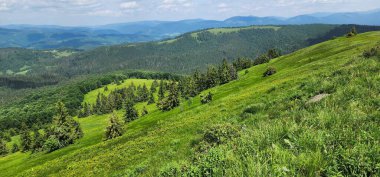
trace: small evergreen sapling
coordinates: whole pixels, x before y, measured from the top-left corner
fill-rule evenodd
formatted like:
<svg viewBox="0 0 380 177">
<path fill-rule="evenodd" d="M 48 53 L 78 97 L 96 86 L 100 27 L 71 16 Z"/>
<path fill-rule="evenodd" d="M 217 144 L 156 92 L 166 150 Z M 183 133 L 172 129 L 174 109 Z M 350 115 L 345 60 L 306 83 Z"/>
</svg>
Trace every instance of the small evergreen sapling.
<svg viewBox="0 0 380 177">
<path fill-rule="evenodd" d="M 272 75 L 276 73 L 277 72 L 275 68 L 274 67 L 270 67 L 263 73 L 263 77 L 267 77 Z"/>
<path fill-rule="evenodd" d="M 109 120 L 109 124 L 106 129 L 105 136 L 106 140 L 112 139 L 118 137 L 122 135 L 123 133 L 122 123 L 121 123 L 119 118 L 115 112 L 110 116 Z"/>
<path fill-rule="evenodd" d="M 128 98 L 125 104 L 125 108 L 126 112 L 124 118 L 125 118 L 125 122 L 130 122 L 138 118 L 138 113 L 136 109 L 134 108 L 134 104 L 133 100 L 129 99 Z"/>
<path fill-rule="evenodd" d="M 0 139 L 0 156 L 5 155 L 9 152 L 8 151 L 5 141 L 2 139 Z"/>
<path fill-rule="evenodd" d="M 204 96 L 205 95 L 201 95 L 201 97 L 200 95 L 201 101 L 202 104 L 206 104 L 212 101 L 213 97 L 213 95 L 210 91 L 208 94 Z"/>
</svg>

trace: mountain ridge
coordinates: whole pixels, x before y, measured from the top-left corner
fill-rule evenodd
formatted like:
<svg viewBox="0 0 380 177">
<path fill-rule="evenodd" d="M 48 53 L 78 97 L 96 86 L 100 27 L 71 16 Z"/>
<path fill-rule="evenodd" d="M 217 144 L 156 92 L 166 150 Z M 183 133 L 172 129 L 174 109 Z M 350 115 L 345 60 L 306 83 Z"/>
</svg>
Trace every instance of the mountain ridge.
<svg viewBox="0 0 380 177">
<path fill-rule="evenodd" d="M 211 28 L 232 27 L 236 27 L 258 25 L 289 25 L 312 24 L 347 24 L 370 25 L 380 25 L 380 10 L 371 10 L 373 11 L 361 12 L 333 13 L 323 13 L 305 14 L 287 18 L 281 17 L 234 16 L 224 20 L 190 19 L 186 19 L 177 21 L 142 21 L 110 24 L 95 26 L 68 27 L 56 25 L 0 25 L 0 47 L 21 47 L 35 49 L 56 49 L 63 48 L 86 49 L 90 49 L 101 46 L 129 43 L 152 41 L 175 37 L 188 32 Z M 84 36 L 69 36 L 59 41 L 54 40 L 49 36 L 62 34 L 67 33 L 80 34 Z M 33 40 L 30 41 L 30 35 Z"/>
</svg>

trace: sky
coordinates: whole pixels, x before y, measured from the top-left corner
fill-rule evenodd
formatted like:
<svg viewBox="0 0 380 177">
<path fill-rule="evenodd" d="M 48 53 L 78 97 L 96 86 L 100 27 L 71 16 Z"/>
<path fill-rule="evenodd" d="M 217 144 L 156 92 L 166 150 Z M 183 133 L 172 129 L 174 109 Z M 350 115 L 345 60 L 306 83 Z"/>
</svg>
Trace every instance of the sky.
<svg viewBox="0 0 380 177">
<path fill-rule="evenodd" d="M 235 16 L 275 16 L 286 17 L 319 12 L 348 12 L 365 11 L 380 8 L 380 0 L 0 0 L 0 25 L 11 24 L 57 25 L 66 26 L 86 26 L 149 20 L 168 20 L 199 19 L 197 18 L 220 20 Z"/>
</svg>

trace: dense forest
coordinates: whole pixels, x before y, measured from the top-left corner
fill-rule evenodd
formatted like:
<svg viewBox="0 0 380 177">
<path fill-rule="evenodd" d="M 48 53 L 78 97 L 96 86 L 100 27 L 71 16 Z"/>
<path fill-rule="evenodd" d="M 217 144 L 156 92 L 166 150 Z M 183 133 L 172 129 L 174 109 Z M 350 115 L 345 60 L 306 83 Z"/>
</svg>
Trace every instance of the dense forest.
<svg viewBox="0 0 380 177">
<path fill-rule="evenodd" d="M 163 72 L 186 73 L 190 73 L 197 69 L 205 70 L 208 64 L 217 64 L 223 59 L 230 61 L 239 57 L 244 57 L 255 59 L 268 50 L 274 48 L 278 49 L 281 53 L 286 54 L 313 44 L 331 39 L 345 34 L 353 25 L 291 25 L 287 26 L 258 26 L 239 28 L 223 28 L 198 31 L 184 34 L 173 39 L 156 42 L 139 43 L 133 44 L 102 47 L 88 51 L 68 50 L 63 49 L 59 50 L 38 50 L 16 49 L 0 49 L 0 76 L 5 77 L 12 75 L 30 75 L 48 78 L 51 80 L 62 80 L 62 78 L 71 78 L 76 76 L 97 73 L 105 73 L 116 70 L 137 69 Z M 374 30 L 379 30 L 380 27 L 355 25 L 359 33 Z"/>
</svg>

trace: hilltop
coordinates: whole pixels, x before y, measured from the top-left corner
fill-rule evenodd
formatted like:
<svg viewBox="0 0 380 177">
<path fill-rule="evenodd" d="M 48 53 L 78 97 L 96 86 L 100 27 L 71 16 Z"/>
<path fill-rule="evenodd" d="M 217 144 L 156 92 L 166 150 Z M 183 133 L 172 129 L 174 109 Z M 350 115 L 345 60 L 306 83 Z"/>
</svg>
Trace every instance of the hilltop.
<svg viewBox="0 0 380 177">
<path fill-rule="evenodd" d="M 79 119 L 84 132 L 84 137 L 74 144 L 48 154 L 42 153 L 32 154 L 19 152 L 0 158 L 0 176 L 167 176 L 176 176 L 183 174 L 190 176 L 206 175 L 221 176 L 325 176 L 341 175 L 345 176 L 355 174 L 361 176 L 379 175 L 380 152 L 379 139 L 379 100 L 378 102 L 380 62 L 378 53 L 372 56 L 363 57 L 363 52 L 380 46 L 380 32 L 370 32 L 349 38 L 341 37 L 305 48 L 272 60 L 268 63 L 254 66 L 240 72 L 238 80 L 206 90 L 202 94 L 212 92 L 214 100 L 207 104 L 201 104 L 199 95 L 189 101 L 182 100 L 179 107 L 167 112 L 162 112 L 153 107 L 149 108 L 149 114 L 124 125 L 126 132 L 122 137 L 107 141 L 102 141 L 102 132 L 110 115 L 97 115 Z M 263 77 L 263 73 L 270 67 L 278 71 L 271 76 Z M 322 94 L 329 96 L 311 103 L 310 100 Z M 107 54 L 114 53 L 108 47 L 102 51 L 110 50 Z M 13 137 L 13 142 L 17 142 L 17 137 Z M 117 113 L 123 116 L 123 110 Z"/>
</svg>

